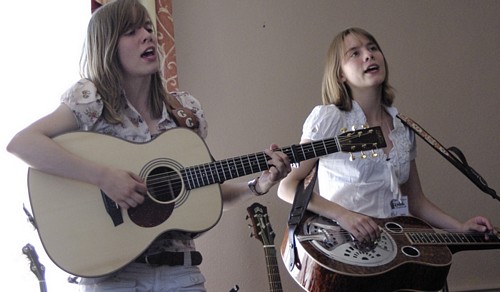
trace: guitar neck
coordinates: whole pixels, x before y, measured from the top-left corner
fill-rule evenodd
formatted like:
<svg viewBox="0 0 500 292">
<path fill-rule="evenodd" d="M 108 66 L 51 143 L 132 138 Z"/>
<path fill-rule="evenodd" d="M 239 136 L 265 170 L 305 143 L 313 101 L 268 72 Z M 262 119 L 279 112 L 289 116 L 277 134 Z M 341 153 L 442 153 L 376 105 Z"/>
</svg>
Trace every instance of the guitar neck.
<svg viewBox="0 0 500 292">
<path fill-rule="evenodd" d="M 268 208 L 256 202 L 247 208 L 248 214 L 247 219 L 251 219 L 254 232 L 251 236 L 254 236 L 263 244 L 267 268 L 268 280 L 271 292 L 282 292 L 281 280 L 280 277 L 274 242 L 275 235 L 268 218 L 267 209 Z"/>
<path fill-rule="evenodd" d="M 295 144 L 278 150 L 287 155 L 292 164 L 298 163 L 302 161 L 342 151 L 353 152 L 357 151 L 370 150 L 386 147 L 386 143 L 383 137 L 380 127 L 374 127 L 345 133 L 337 137 L 301 144 Z M 190 167 L 186 168 L 182 171 L 182 176 L 186 186 L 189 190 L 217 183 L 221 183 L 227 180 L 267 170 L 271 167 L 267 162 L 269 158 L 265 151 L 241 156 Z"/>
<path fill-rule="evenodd" d="M 221 183 L 227 180 L 267 170 L 271 167 L 268 163 L 269 157 L 264 152 L 260 152 L 208 163 L 190 167 L 184 169 L 183 178 L 188 188 L 193 189 L 216 183 Z M 336 137 L 327 140 L 296 145 L 280 149 L 283 153 L 287 155 L 289 159 L 292 163 L 297 163 L 309 159 L 333 153 L 338 152 L 338 139 Z"/>
<path fill-rule="evenodd" d="M 270 289 L 271 292 L 283 292 L 282 288 L 281 281 L 278 264 L 276 254 L 276 250 L 274 245 L 270 246 L 264 246 L 264 250 L 266 259 L 267 270 Z"/>
<path fill-rule="evenodd" d="M 39 282 L 40 292 L 46 292 L 48 291 L 47 288 L 45 280 L 40 280 Z"/>
<path fill-rule="evenodd" d="M 406 236 L 413 245 L 447 245 L 453 253 L 466 250 L 500 249 L 500 232 L 496 235 L 491 234 L 486 238 L 484 233 L 459 233 L 437 232 L 431 231 L 433 232 L 406 232 Z"/>
</svg>

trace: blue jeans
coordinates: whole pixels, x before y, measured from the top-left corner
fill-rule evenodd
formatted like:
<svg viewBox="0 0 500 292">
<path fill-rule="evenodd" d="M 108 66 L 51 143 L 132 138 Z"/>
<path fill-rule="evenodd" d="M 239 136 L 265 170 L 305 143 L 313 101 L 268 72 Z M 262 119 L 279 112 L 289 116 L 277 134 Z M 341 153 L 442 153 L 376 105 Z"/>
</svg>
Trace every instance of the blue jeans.
<svg viewBox="0 0 500 292">
<path fill-rule="evenodd" d="M 140 263 L 131 263 L 121 270 L 111 275 L 97 278 L 83 278 L 80 282 L 80 291 L 85 292 L 113 291 L 122 292 L 137 292 L 141 291 L 156 292 L 179 292 L 183 291 L 198 292 L 206 292 L 204 285 L 205 279 L 200 270 L 197 266 L 152 266 Z"/>
</svg>

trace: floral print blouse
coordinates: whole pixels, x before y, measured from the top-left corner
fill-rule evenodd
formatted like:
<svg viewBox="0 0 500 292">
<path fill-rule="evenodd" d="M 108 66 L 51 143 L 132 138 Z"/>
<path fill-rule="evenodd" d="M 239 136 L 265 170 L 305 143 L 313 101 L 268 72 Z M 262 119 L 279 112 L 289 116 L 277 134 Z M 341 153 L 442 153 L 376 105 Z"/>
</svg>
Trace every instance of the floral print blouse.
<svg viewBox="0 0 500 292">
<path fill-rule="evenodd" d="M 66 104 L 74 114 L 79 126 L 79 130 L 96 132 L 106 134 L 133 142 L 141 143 L 150 141 L 158 135 L 152 135 L 146 123 L 132 105 L 128 102 L 120 111 L 120 115 L 122 122 L 118 124 L 109 124 L 102 116 L 104 106 L 102 99 L 95 86 L 92 82 L 86 79 L 81 79 L 64 93 L 61 98 L 62 103 Z M 169 232 L 160 237 L 151 244 L 146 252 L 148 254 L 152 254 L 164 251 L 189 251 L 195 249 L 194 243 L 189 234 L 173 232 Z M 196 132 L 204 139 L 207 137 L 207 123 L 199 101 L 187 92 L 173 92 L 172 95 L 179 100 L 183 106 L 192 110 L 199 120 L 199 127 Z M 164 104 L 162 116 L 157 125 L 160 133 L 178 126 L 170 116 Z"/>
</svg>

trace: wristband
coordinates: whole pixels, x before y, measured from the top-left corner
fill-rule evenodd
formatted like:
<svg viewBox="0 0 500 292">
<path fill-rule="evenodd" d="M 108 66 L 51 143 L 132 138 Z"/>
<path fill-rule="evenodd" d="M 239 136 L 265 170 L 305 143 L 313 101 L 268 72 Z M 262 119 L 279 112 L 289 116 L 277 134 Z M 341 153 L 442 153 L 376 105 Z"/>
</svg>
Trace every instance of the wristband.
<svg viewBox="0 0 500 292">
<path fill-rule="evenodd" d="M 256 185 L 260 177 L 258 177 L 248 182 L 248 186 L 251 191 L 257 196 L 261 196 L 266 194 L 268 191 L 261 193 L 256 190 Z"/>
</svg>

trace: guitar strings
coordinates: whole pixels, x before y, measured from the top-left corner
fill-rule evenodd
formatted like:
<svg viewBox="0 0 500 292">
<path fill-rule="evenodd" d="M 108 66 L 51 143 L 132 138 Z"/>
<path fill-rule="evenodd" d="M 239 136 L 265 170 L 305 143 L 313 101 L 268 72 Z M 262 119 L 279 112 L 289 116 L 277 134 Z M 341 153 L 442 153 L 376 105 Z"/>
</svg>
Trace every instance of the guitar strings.
<svg viewBox="0 0 500 292">
<path fill-rule="evenodd" d="M 192 185 L 199 186 L 221 182 L 234 177 L 255 173 L 254 167 L 258 165 L 259 171 L 270 168 L 267 162 L 267 155 L 262 152 L 242 156 L 230 159 L 193 166 L 184 169 L 180 171 L 182 176 L 186 178 Z M 179 188 L 183 184 L 183 180 L 179 178 L 179 174 L 175 171 L 168 171 L 170 172 L 149 175 L 147 180 L 148 184 L 148 188 L 150 187 L 158 189 L 162 189 L 162 184 L 166 183 L 165 187 Z M 335 138 L 297 145 L 302 149 L 302 156 L 307 159 L 309 153 L 315 155 L 311 157 L 317 157 L 320 150 L 325 151 L 321 154 L 328 154 L 328 149 L 335 145 L 336 153 L 338 150 Z M 336 138 L 340 144 L 346 144 L 347 141 L 353 147 L 360 148 L 364 148 L 365 143 L 352 143 L 353 137 L 348 137 L 340 136 Z M 293 159 L 292 155 L 286 153 L 292 151 L 291 147 L 280 149 L 276 149 L 273 151 L 282 151 Z M 257 165 L 250 160 L 250 156 L 255 156 L 257 161 L 261 161 Z M 228 165 L 228 175 L 223 171 L 224 164 Z M 320 148 L 325 149 L 316 149 L 318 144 L 321 144 Z M 367 135 L 362 133 L 357 137 Z M 213 175 L 208 176 L 208 172 Z M 249 172 L 246 170 L 252 170 Z"/>
<path fill-rule="evenodd" d="M 265 255 L 268 269 L 268 279 L 270 283 L 271 286 L 277 288 L 281 288 L 281 282 L 276 254 L 275 246 L 273 245 L 271 246 L 266 247 L 268 248 L 264 248 Z"/>
<path fill-rule="evenodd" d="M 441 232 L 437 232 L 436 229 L 430 228 L 408 227 L 410 228 L 402 228 L 401 231 L 396 232 L 392 232 L 384 229 L 389 235 L 396 237 L 398 236 L 407 237 L 409 233 L 414 233 L 419 236 L 440 236 L 447 237 L 443 239 L 443 243 L 450 243 L 445 240 L 454 237 L 450 240 L 459 241 L 456 239 L 469 241 L 473 239 L 470 237 L 474 237 L 474 239 L 480 238 L 484 238 L 485 235 L 491 235 L 493 232 L 486 232 L 472 231 L 462 232 L 457 229 L 440 229 Z M 335 235 L 344 236 L 349 236 L 351 235 L 348 231 L 344 230 L 326 230 L 327 233 Z M 499 243 L 500 239 L 497 235 L 489 238 L 492 242 Z M 469 237 L 469 239 L 462 237 L 464 236 Z"/>
<path fill-rule="evenodd" d="M 239 176 L 241 171 L 244 175 L 250 174 L 245 170 L 250 169 L 252 173 L 256 172 L 252 168 L 256 165 L 250 161 L 250 156 L 255 156 L 258 162 L 264 160 L 265 169 L 269 169 L 267 162 L 267 155 L 264 153 L 257 153 L 230 159 L 194 166 L 181 170 L 181 176 L 189 180 L 187 176 L 191 177 L 191 184 L 197 186 L 202 186 L 223 181 L 220 174 L 227 180 L 226 172 L 220 172 L 223 168 L 225 163 L 228 167 L 230 177 Z M 167 192 L 171 193 L 177 190 L 179 193 L 183 184 L 183 180 L 175 170 L 164 173 L 149 175 L 147 181 L 148 191 L 154 190 L 154 192 Z M 313 153 L 314 157 L 318 157 L 319 150 L 314 146 L 319 144 L 323 145 L 324 154 L 328 154 L 328 147 L 335 146 L 336 152 L 342 150 L 337 148 L 337 142 L 333 138 L 328 140 L 312 142 L 299 145 L 302 150 L 303 157 L 308 158 L 307 154 Z M 413 232 L 422 233 L 426 230 L 430 234 L 437 234 L 434 229 L 414 228 L 406 228 L 402 230 L 406 233 Z M 339 144 L 352 143 L 352 137 L 337 137 Z M 292 147 L 277 149 L 274 151 L 282 151 L 287 154 L 290 158 L 294 158 L 292 154 Z M 462 232 L 461 235 L 483 236 L 488 233 L 472 232 Z M 359 146 L 364 147 L 363 142 L 350 145 L 359 148 Z M 456 230 L 449 229 L 441 231 L 454 233 Z M 262 170 L 262 166 L 260 162 L 257 166 Z M 392 234 L 395 236 L 401 235 L 406 236 L 406 234 Z M 211 180 L 207 173 L 212 173 Z M 340 232 L 348 235 L 348 231 Z M 217 181 L 214 175 L 214 171 L 217 175 Z M 492 236 L 492 238 L 498 239 L 498 237 Z M 441 233 L 444 235 L 450 235 L 446 233 Z"/>
</svg>

